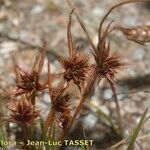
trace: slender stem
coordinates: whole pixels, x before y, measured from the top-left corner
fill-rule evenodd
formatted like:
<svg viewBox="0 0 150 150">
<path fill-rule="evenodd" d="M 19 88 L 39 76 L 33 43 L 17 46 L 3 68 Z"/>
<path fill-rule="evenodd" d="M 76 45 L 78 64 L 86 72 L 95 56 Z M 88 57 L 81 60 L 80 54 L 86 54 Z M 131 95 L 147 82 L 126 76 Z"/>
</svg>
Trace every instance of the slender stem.
<svg viewBox="0 0 150 150">
<path fill-rule="evenodd" d="M 71 17 L 74 10 L 75 9 L 73 9 L 70 14 L 69 19 L 69 21 L 67 31 L 68 47 L 69 51 L 69 57 L 73 58 L 72 57 L 72 55 L 74 50 L 72 37 L 71 30 L 71 24 L 72 20 Z"/>
<path fill-rule="evenodd" d="M 118 118 L 118 124 L 120 131 L 121 135 L 123 131 L 122 126 L 122 122 L 120 110 L 120 106 L 119 105 L 117 96 L 115 88 L 113 83 L 109 81 L 112 91 L 114 95 L 114 99 L 113 99 L 116 105 L 116 107 Z"/>
<path fill-rule="evenodd" d="M 97 76 L 96 71 L 96 69 L 93 76 L 93 77 L 90 81 L 85 91 L 79 104 L 75 112 L 68 125 L 61 135 L 60 138 L 60 139 L 62 142 L 64 138 L 74 122 L 77 116 L 80 112 L 83 107 L 83 105 L 86 100 L 90 95 L 93 88 L 95 84 Z"/>
<path fill-rule="evenodd" d="M 31 146 L 27 146 L 26 144 L 27 140 L 30 140 L 30 137 L 27 125 L 25 124 L 27 123 L 22 122 L 21 125 L 24 135 L 23 138 L 24 136 L 24 144 L 26 149 L 28 150 L 32 150 L 32 147 Z"/>
<path fill-rule="evenodd" d="M 90 36 L 83 22 L 80 18 L 77 12 L 76 11 L 75 9 L 74 12 L 74 13 L 77 19 L 85 33 L 94 51 L 95 49 L 96 51 L 96 47 L 95 47 L 91 37 Z M 75 8 L 75 7 L 70 0 L 66 0 L 68 4 L 71 9 L 71 10 Z"/>
<path fill-rule="evenodd" d="M 31 100 L 32 105 L 35 105 L 35 98 L 36 94 L 35 91 L 32 93 Z"/>
<path fill-rule="evenodd" d="M 26 140 L 27 139 L 30 139 L 30 134 L 29 136 L 28 128 L 26 124 L 27 123 L 21 123 L 21 126 L 23 131 L 25 135 Z"/>
<path fill-rule="evenodd" d="M 55 113 L 54 111 L 53 114 L 51 115 L 53 115 L 51 119 L 51 122 L 49 126 L 50 127 L 48 133 L 48 137 L 50 138 L 53 126 L 54 123 Z"/>
<path fill-rule="evenodd" d="M 49 132 L 50 135 L 52 126 L 55 116 L 55 110 L 52 108 L 46 120 L 45 124 L 46 132 L 47 132 L 49 127 L 50 127 Z"/>
</svg>

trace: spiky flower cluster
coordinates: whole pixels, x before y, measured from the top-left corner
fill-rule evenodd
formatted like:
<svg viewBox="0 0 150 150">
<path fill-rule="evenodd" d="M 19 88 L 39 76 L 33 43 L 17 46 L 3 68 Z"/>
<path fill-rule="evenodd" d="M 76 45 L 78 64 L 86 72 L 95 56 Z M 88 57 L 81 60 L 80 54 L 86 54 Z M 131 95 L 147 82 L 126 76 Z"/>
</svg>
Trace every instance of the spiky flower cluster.
<svg viewBox="0 0 150 150">
<path fill-rule="evenodd" d="M 45 85 L 43 84 L 39 81 L 40 77 L 40 75 L 43 65 L 46 54 L 46 43 L 44 43 L 43 47 L 42 47 L 40 52 L 37 56 L 32 69 L 30 73 L 25 71 L 19 67 L 17 66 L 15 70 L 16 70 L 17 84 L 17 89 L 15 94 L 16 96 L 19 95 L 24 94 L 29 95 L 38 91 L 41 91 L 45 89 Z"/>
<path fill-rule="evenodd" d="M 8 108 L 11 112 L 11 116 L 10 121 L 12 121 L 18 123 L 24 123 L 31 124 L 38 116 L 39 118 L 40 111 L 35 109 L 35 106 L 24 97 L 22 97 L 20 101 L 19 99 L 17 102 L 17 100 L 13 103 L 14 107 L 15 108 Z"/>
<path fill-rule="evenodd" d="M 58 123 L 61 123 L 61 125 L 64 129 L 66 127 L 69 121 L 71 116 L 70 113 L 70 104 L 71 94 L 69 93 L 64 93 L 67 91 L 65 91 L 66 89 L 62 86 L 57 87 L 59 88 L 54 88 L 50 90 L 50 93 L 52 105 L 52 110 L 54 110 L 56 115 L 56 120 L 57 118 Z"/>
<path fill-rule="evenodd" d="M 18 66 L 16 66 L 15 70 L 17 81 L 15 92 L 12 92 L 13 98 L 14 100 L 14 96 L 21 96 L 19 99 L 11 101 L 14 105 L 14 108 L 10 108 L 8 109 L 12 112 L 9 120 L 14 122 L 19 123 L 29 124 L 33 122 L 36 118 L 40 116 L 40 111 L 36 110 L 35 107 L 35 98 L 36 92 L 40 91 L 44 91 L 46 87 L 46 85 L 41 83 L 40 79 L 40 75 L 43 65 L 46 54 L 46 44 L 45 42 L 43 46 L 40 51 L 40 52 L 37 56 L 32 69 L 30 73 L 25 71 Z"/>
<path fill-rule="evenodd" d="M 72 55 L 72 57 L 67 59 L 60 59 L 60 62 L 65 71 L 64 74 L 64 79 L 69 82 L 72 81 L 78 86 L 81 91 L 82 84 L 83 85 L 85 82 L 85 80 L 87 76 L 87 72 L 89 71 L 89 62 L 88 64 L 89 59 L 88 57 L 76 52 L 75 51 Z"/>
<path fill-rule="evenodd" d="M 125 66 L 125 62 L 124 64 L 119 56 L 110 54 L 110 44 L 107 45 L 107 47 L 105 43 L 104 48 L 102 47 L 99 51 L 98 55 L 94 54 L 95 59 L 97 63 L 97 71 L 98 75 L 100 78 L 103 77 L 105 78 L 110 82 L 114 83 L 115 79 L 115 75 L 120 68 L 124 66 Z M 98 58 L 99 56 L 99 60 Z"/>
<path fill-rule="evenodd" d="M 26 72 L 25 72 L 18 67 L 16 69 L 18 74 L 17 89 L 16 95 L 20 95 L 26 93 L 24 94 L 29 94 L 35 92 L 35 91 L 39 91 L 44 89 L 44 87 L 39 80 L 39 74 L 38 74 L 35 72 L 34 72 L 31 74 L 30 74 Z"/>
<path fill-rule="evenodd" d="M 76 48 L 74 44 L 72 39 L 71 28 L 71 16 L 74 10 L 70 13 L 70 18 L 69 20 L 67 33 L 68 41 L 69 57 L 68 59 L 64 59 L 60 57 L 59 60 L 61 64 L 65 71 L 64 74 L 64 79 L 69 82 L 72 81 L 78 86 L 80 90 L 84 84 L 89 71 L 90 70 L 89 57 L 78 52 L 78 48 Z"/>
</svg>

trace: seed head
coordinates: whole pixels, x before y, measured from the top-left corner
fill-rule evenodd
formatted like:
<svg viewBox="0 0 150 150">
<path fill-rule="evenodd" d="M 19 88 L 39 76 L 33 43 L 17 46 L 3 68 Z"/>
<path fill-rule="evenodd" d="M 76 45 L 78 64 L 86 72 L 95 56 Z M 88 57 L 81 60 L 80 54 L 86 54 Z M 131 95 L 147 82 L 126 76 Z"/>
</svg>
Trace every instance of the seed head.
<svg viewBox="0 0 150 150">
<path fill-rule="evenodd" d="M 25 72 L 20 68 L 18 67 L 16 68 L 18 72 L 19 77 L 18 75 L 17 87 L 17 91 L 16 95 L 19 95 L 25 93 L 32 93 L 34 91 L 38 91 L 44 89 L 44 87 L 39 81 L 39 75 L 35 72 L 34 72 L 31 74 L 27 73 L 29 72 Z"/>
<path fill-rule="evenodd" d="M 116 26 L 115 28 L 114 26 L 114 29 L 119 30 L 125 35 L 128 40 L 131 40 L 135 42 L 143 45 L 148 42 L 150 42 L 150 26 L 138 26 L 131 28 L 125 28 L 120 26 Z"/>
<path fill-rule="evenodd" d="M 108 79 L 108 81 L 114 83 L 115 79 L 115 75 L 120 68 L 126 65 L 124 64 L 126 63 L 121 62 L 121 58 L 119 56 L 113 55 L 110 54 L 110 45 L 108 44 L 109 45 L 99 52 L 102 54 L 100 54 L 100 58 L 99 65 L 97 68 L 98 68 L 98 73 L 99 75 Z"/>
<path fill-rule="evenodd" d="M 86 56 L 82 55 L 79 53 L 75 52 L 75 54 L 74 52 L 72 58 L 66 59 L 61 59 L 61 58 L 59 59 L 65 71 L 64 74 L 64 79 L 69 82 L 69 81 L 73 81 L 79 88 L 81 91 L 81 88 L 84 83 L 87 76 L 88 72 L 90 68 L 89 64 L 88 63 L 89 58 Z"/>
<path fill-rule="evenodd" d="M 63 85 L 61 85 L 57 88 L 52 88 L 50 91 L 51 100 L 52 104 L 52 110 L 54 110 L 56 115 L 57 116 L 55 116 L 59 124 L 60 122 L 61 124 L 64 129 L 67 125 L 70 119 L 70 102 L 71 94 L 67 92 L 66 91 L 66 87 L 65 89 Z"/>
<path fill-rule="evenodd" d="M 70 19 L 69 20 L 67 33 L 68 41 L 69 57 L 68 59 L 64 59 L 60 57 L 59 56 L 59 61 L 64 69 L 65 70 L 64 75 L 64 79 L 69 82 L 69 81 L 73 81 L 79 88 L 81 91 L 81 87 L 84 83 L 87 75 L 90 68 L 89 61 L 89 57 L 86 56 L 78 52 L 77 52 L 79 47 L 75 47 L 72 39 L 71 30 L 71 15 L 73 11 L 72 11 L 70 15 Z"/>
<path fill-rule="evenodd" d="M 17 66 L 16 68 L 17 84 L 17 90 L 15 94 L 16 95 L 20 95 L 24 93 L 29 94 L 31 94 L 33 92 L 45 89 L 45 86 L 41 84 L 40 80 L 39 82 L 40 75 L 44 61 L 46 53 L 46 49 L 45 44 L 44 45 L 40 52 L 38 56 L 37 56 L 32 69 L 31 73 L 26 72 L 22 69 Z"/>
<path fill-rule="evenodd" d="M 99 37 L 99 41 L 97 47 L 98 48 L 94 50 L 93 53 L 97 66 L 97 72 L 100 78 L 103 77 L 104 77 L 112 84 L 114 84 L 115 79 L 115 75 L 120 68 L 126 65 L 124 64 L 126 63 L 121 62 L 121 58 L 118 56 L 110 54 L 110 43 L 107 44 L 107 37 L 111 30 L 109 30 L 112 23 L 113 22 L 110 22 L 105 31 L 103 34 L 101 32 L 101 37 Z"/>
<path fill-rule="evenodd" d="M 35 110 L 35 106 L 30 103 L 27 99 L 23 97 L 22 99 L 17 102 L 15 100 L 14 104 L 14 108 L 13 109 L 9 108 L 8 109 L 12 112 L 11 115 L 10 120 L 17 123 L 25 123 L 29 124 L 33 122 L 40 114 L 40 111 L 39 110 Z"/>
<path fill-rule="evenodd" d="M 67 87 L 64 87 L 64 82 L 63 82 L 56 87 L 52 87 L 52 82 L 51 71 L 50 62 L 48 62 L 48 80 L 49 92 L 51 99 L 52 106 L 52 110 L 54 114 L 54 118 L 57 122 L 57 123 L 61 124 L 61 128 L 62 126 L 64 130 L 65 128 L 69 122 L 71 116 L 70 115 L 70 104 L 71 94 L 65 90 L 67 90 Z"/>
</svg>

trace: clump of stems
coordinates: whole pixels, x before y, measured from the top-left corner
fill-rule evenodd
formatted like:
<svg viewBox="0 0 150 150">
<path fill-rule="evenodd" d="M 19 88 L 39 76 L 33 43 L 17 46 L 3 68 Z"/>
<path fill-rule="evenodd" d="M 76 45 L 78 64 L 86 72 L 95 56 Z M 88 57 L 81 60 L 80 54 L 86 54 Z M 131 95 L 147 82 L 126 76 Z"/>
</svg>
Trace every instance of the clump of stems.
<svg viewBox="0 0 150 150">
<path fill-rule="evenodd" d="M 116 90 L 116 82 L 115 78 L 117 73 L 121 69 L 126 65 L 118 55 L 112 53 L 110 42 L 108 39 L 109 34 L 113 31 L 120 30 L 128 39 L 136 42 L 142 44 L 149 42 L 149 37 L 142 36 L 142 38 L 135 37 L 135 35 L 131 34 L 134 31 L 139 32 L 136 34 L 140 35 L 139 31 L 149 34 L 149 26 L 132 28 L 132 29 L 125 28 L 118 26 L 112 27 L 113 20 L 104 28 L 104 24 L 107 18 L 115 8 L 117 8 L 125 4 L 137 2 L 149 1 L 147 0 L 133 0 L 122 2 L 111 7 L 102 19 L 99 26 L 98 35 L 98 42 L 95 46 L 90 35 L 83 22 L 79 16 L 70 0 L 67 1 L 72 10 L 69 16 L 69 20 L 67 30 L 67 34 L 69 57 L 67 58 L 63 58 L 60 56 L 57 57 L 59 62 L 63 69 L 63 78 L 58 84 L 54 86 L 51 71 L 50 62 L 48 59 L 48 81 L 44 83 L 40 82 L 40 77 L 46 54 L 47 47 L 46 46 L 46 42 L 44 42 L 43 46 L 38 54 L 31 70 L 28 72 L 18 66 L 15 67 L 16 81 L 15 92 L 12 92 L 13 98 L 8 108 L 11 113 L 8 121 L 14 122 L 22 126 L 22 129 L 25 135 L 25 140 L 31 138 L 29 131 L 30 125 L 33 125 L 36 121 L 38 117 L 41 117 L 41 111 L 36 108 L 37 92 L 45 93 L 47 89 L 51 100 L 50 103 L 51 103 L 50 110 L 44 121 L 45 133 L 49 140 L 52 136 L 52 129 L 55 124 L 61 131 L 61 135 L 57 138 L 62 141 L 66 136 L 73 124 L 83 108 L 85 101 L 91 98 L 92 92 L 96 85 L 102 81 L 102 79 L 106 79 L 110 86 L 114 95 L 114 100 L 116 107 L 117 119 L 118 127 L 117 131 L 122 137 L 123 131 L 120 109 L 117 97 Z M 72 18 L 73 12 L 85 33 L 87 37 L 92 48 L 92 56 L 88 56 L 81 52 L 82 48 L 78 52 L 79 48 L 74 42 L 72 36 L 71 28 Z M 72 110 L 73 97 L 77 97 L 75 94 L 70 92 L 69 89 L 72 85 L 72 83 L 77 86 L 80 92 L 80 99 L 78 104 L 74 110 Z M 95 63 L 90 63 L 90 57 L 94 58 Z M 112 124 L 112 121 L 109 122 Z"/>
</svg>

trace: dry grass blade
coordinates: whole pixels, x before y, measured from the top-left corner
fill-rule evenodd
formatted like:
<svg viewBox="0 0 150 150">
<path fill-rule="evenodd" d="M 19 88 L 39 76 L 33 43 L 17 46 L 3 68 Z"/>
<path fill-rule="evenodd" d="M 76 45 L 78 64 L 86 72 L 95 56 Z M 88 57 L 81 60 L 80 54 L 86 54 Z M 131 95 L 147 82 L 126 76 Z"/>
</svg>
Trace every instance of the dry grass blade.
<svg viewBox="0 0 150 150">
<path fill-rule="evenodd" d="M 37 56 L 32 69 L 32 72 L 36 72 L 37 74 L 41 74 L 39 73 L 41 72 L 44 61 L 46 54 L 46 46 L 47 42 L 45 41 L 42 48 L 41 49 L 39 55 L 37 55 Z"/>
<path fill-rule="evenodd" d="M 52 109 L 51 109 L 49 114 L 45 122 L 45 127 L 46 133 L 47 131 L 50 136 L 51 134 L 51 132 L 53 124 L 55 117 L 55 111 Z M 49 127 L 50 127 L 50 128 L 49 129 Z"/>
<path fill-rule="evenodd" d="M 49 89 L 50 89 L 52 85 L 50 84 L 52 84 L 52 80 L 51 71 L 50 61 L 48 61 L 48 83 Z"/>
<path fill-rule="evenodd" d="M 69 52 L 69 56 L 72 57 L 74 49 L 72 37 L 71 30 L 71 19 L 72 21 L 71 16 L 74 10 L 75 9 L 73 9 L 70 14 L 68 26 L 67 31 L 68 44 Z"/>
<path fill-rule="evenodd" d="M 139 132 L 145 122 L 146 114 L 147 116 L 148 109 L 146 109 L 141 117 L 140 121 L 133 133 L 133 136 L 132 134 L 131 139 L 128 147 L 127 150 L 133 150 L 134 148 L 134 144 L 137 138 Z"/>
<path fill-rule="evenodd" d="M 77 19 L 85 33 L 94 51 L 95 49 L 96 51 L 96 47 L 95 47 L 91 37 L 90 36 L 90 35 L 87 30 L 83 22 L 79 16 L 76 10 L 74 10 L 74 13 Z M 71 10 L 75 8 L 75 7 L 70 0 L 66 0 Z"/>
<path fill-rule="evenodd" d="M 49 131 L 49 135 L 51 131 L 51 127 L 53 124 L 55 113 L 56 112 L 52 109 L 51 109 L 47 118 L 45 122 L 45 129 L 47 133 L 49 127 L 50 127 Z M 52 81 L 51 76 L 51 72 L 50 61 L 48 61 L 48 86 L 50 91 L 52 87 L 51 82 L 52 82 L 51 79 Z"/>
</svg>

